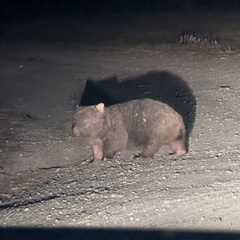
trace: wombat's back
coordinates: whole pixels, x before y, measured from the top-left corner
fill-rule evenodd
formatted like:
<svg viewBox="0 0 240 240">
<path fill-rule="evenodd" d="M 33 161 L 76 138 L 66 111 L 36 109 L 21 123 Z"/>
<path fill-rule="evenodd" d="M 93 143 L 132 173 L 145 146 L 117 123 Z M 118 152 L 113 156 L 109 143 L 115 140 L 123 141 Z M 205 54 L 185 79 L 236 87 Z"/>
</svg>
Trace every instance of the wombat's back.
<svg viewBox="0 0 240 240">
<path fill-rule="evenodd" d="M 148 142 L 150 138 L 158 138 L 162 142 L 166 143 L 173 139 L 178 137 L 180 130 L 184 136 L 185 134 L 185 128 L 182 117 L 174 110 L 169 106 L 159 101 L 154 100 L 150 99 L 140 99 L 131 101 L 121 104 L 117 104 L 112 106 L 108 108 L 113 120 L 115 116 L 121 116 L 122 124 L 129 136 L 130 142 L 139 145 L 144 144 L 144 142 Z"/>
</svg>

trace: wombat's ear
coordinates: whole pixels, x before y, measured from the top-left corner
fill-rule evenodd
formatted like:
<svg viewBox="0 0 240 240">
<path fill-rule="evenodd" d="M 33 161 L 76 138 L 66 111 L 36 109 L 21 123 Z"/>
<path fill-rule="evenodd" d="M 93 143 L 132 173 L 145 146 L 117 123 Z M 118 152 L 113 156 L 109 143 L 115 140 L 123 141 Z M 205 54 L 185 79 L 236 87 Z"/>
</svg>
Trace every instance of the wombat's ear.
<svg viewBox="0 0 240 240">
<path fill-rule="evenodd" d="M 96 105 L 96 109 L 101 113 L 105 112 L 104 111 L 104 103 L 98 103 L 100 104 Z"/>
</svg>

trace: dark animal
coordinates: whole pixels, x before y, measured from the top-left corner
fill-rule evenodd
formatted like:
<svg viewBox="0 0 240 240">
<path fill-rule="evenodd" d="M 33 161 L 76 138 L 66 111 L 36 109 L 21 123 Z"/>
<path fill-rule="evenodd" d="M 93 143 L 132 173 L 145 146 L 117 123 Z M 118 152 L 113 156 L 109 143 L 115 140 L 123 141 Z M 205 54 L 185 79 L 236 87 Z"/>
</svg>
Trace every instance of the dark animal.
<svg viewBox="0 0 240 240">
<path fill-rule="evenodd" d="M 145 158 L 152 158 L 162 145 L 166 145 L 170 146 L 174 152 L 174 156 L 181 156 L 186 153 L 185 142 L 185 126 L 182 117 L 168 105 L 161 102 L 149 99 L 141 99 L 105 107 L 103 103 L 92 106 L 85 106 L 78 107 L 74 116 L 72 129 L 74 134 L 78 137 L 84 138 L 88 138 L 92 147 L 94 157 L 94 161 L 101 161 L 104 157 L 108 158 L 112 158 L 116 153 L 125 149 L 134 150 L 141 150 L 140 157 Z"/>
</svg>

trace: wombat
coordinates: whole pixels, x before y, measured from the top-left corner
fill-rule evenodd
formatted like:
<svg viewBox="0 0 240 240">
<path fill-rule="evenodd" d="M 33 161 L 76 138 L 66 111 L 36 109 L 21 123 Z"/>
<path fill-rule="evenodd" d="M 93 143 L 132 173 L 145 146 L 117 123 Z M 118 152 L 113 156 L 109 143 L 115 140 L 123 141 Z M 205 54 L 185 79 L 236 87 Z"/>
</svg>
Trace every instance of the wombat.
<svg viewBox="0 0 240 240">
<path fill-rule="evenodd" d="M 166 145 L 170 146 L 174 152 L 174 156 L 181 156 L 186 153 L 185 142 L 185 132 L 186 132 L 182 117 L 168 105 L 161 102 L 149 99 L 140 99 L 105 107 L 103 103 L 92 106 L 82 106 L 77 108 L 73 120 L 73 133 L 78 137 L 88 138 L 92 147 L 94 157 L 93 161 L 99 161 L 106 157 L 107 158 L 111 158 L 118 152 L 127 149 L 132 150 L 136 149 L 141 151 L 140 156 L 142 158 L 152 158 L 162 145 Z"/>
</svg>

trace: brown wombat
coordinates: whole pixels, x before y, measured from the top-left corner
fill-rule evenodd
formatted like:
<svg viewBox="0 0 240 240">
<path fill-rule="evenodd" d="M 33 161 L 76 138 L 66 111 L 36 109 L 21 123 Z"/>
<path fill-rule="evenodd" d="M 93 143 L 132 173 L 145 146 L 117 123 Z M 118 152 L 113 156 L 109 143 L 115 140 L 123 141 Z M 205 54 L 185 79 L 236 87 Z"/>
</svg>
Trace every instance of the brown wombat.
<svg viewBox="0 0 240 240">
<path fill-rule="evenodd" d="M 120 104 L 113 105 L 109 107 L 105 107 L 103 103 L 97 105 L 91 106 L 78 107 L 74 116 L 73 123 L 73 133 L 78 137 L 84 137 L 88 138 L 93 149 L 94 161 L 102 160 L 104 157 L 108 158 L 112 158 L 116 153 L 125 149 L 133 150 L 136 149 L 141 151 L 140 156 L 143 158 L 151 158 L 158 151 L 161 146 L 166 145 L 170 146 L 174 152 L 175 156 L 180 156 L 186 153 L 185 142 L 185 126 L 182 117 L 168 105 L 161 102 L 149 99 L 143 99 L 139 100 L 134 100 Z"/>
</svg>

